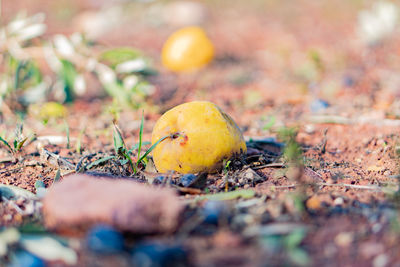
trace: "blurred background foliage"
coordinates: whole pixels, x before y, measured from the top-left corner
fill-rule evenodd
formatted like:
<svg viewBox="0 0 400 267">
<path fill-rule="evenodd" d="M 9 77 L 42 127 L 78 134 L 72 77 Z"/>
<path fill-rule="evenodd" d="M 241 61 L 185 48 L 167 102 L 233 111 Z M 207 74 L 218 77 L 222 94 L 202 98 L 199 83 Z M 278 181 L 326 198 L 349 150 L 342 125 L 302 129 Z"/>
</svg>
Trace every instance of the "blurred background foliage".
<svg viewBox="0 0 400 267">
<path fill-rule="evenodd" d="M 84 95 L 87 88 L 88 79 L 97 80 L 99 87 L 110 95 L 118 105 L 131 108 L 138 108 L 153 91 L 153 86 L 146 80 L 147 76 L 155 73 L 150 66 L 150 61 L 139 51 L 130 47 L 119 47 L 111 49 L 107 49 L 86 38 L 84 34 L 77 32 L 67 35 L 60 34 L 46 35 L 45 15 L 41 12 L 29 17 L 23 10 L 12 19 L 2 24 L 0 30 L 0 110 L 6 108 L 23 116 L 27 112 L 30 105 L 44 103 L 48 101 L 55 101 L 59 103 L 72 103 L 76 98 Z"/>
<path fill-rule="evenodd" d="M 0 21 L 0 112 L 9 111 L 23 115 L 29 111 L 40 115 L 43 104 L 49 101 L 61 104 L 70 103 L 80 98 L 90 101 L 99 97 L 110 96 L 114 101 L 113 109 L 125 108 L 138 109 L 157 93 L 155 81 L 162 85 L 163 94 L 170 94 L 167 87 L 175 87 L 181 82 L 165 74 L 155 79 L 148 77 L 155 74 L 162 43 L 173 30 L 189 25 L 202 25 L 215 43 L 217 52 L 216 66 L 222 67 L 224 63 L 234 65 L 245 58 L 268 66 L 264 74 L 259 69 L 233 70 L 226 75 L 235 86 L 244 87 L 255 80 L 271 78 L 268 82 L 285 84 L 290 83 L 302 87 L 301 95 L 305 92 L 328 98 L 338 92 L 342 82 L 332 74 L 351 69 L 353 62 L 342 62 L 352 57 L 352 49 L 367 48 L 365 53 L 395 36 L 399 23 L 399 5 L 394 1 L 352 0 L 345 4 L 347 10 L 335 11 L 336 0 L 317 1 L 301 0 L 295 4 L 291 1 L 265 0 L 252 0 L 244 3 L 240 0 L 196 1 L 168 0 L 111 0 L 55 1 L 47 0 L 21 1 L 0 1 L 2 7 Z M 347 36 L 337 36 L 332 45 L 336 54 L 327 55 L 326 50 L 319 41 L 298 29 L 298 25 L 312 26 L 317 33 L 322 31 L 335 35 L 336 28 L 330 28 L 329 21 L 343 18 Z M 256 88 L 249 88 L 243 96 L 244 107 L 248 108 L 263 104 L 263 94 Z M 212 87 L 213 77 L 223 72 L 222 68 L 206 74 L 196 84 L 197 93 Z M 240 19 L 249 8 L 255 19 Z M 255 31 L 259 38 L 252 40 L 249 31 Z M 309 17 L 302 6 L 311 7 Z M 324 18 L 320 26 L 317 22 L 320 17 Z M 168 79 L 172 80 L 172 86 L 168 85 Z M 349 48 L 343 49 L 345 41 Z M 347 83 L 354 84 L 349 77 Z M 274 71 L 280 72 L 273 78 Z M 165 99 L 159 96 L 159 103 Z M 318 17 L 314 14 L 319 9 Z M 140 47 L 144 52 L 134 46 Z"/>
</svg>

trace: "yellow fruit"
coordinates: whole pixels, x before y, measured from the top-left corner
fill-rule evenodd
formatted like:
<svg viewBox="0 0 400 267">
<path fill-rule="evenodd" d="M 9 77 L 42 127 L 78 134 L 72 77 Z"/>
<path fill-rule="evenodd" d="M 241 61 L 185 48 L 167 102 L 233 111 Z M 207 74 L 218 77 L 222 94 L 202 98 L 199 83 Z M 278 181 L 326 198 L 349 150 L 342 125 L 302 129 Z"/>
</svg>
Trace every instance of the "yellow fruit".
<svg viewBox="0 0 400 267">
<path fill-rule="evenodd" d="M 66 117 L 67 113 L 67 109 L 61 104 L 56 102 L 47 102 L 42 105 L 38 104 L 31 105 L 29 108 L 29 113 L 36 117 L 37 118 L 42 120 L 47 121 L 51 119 L 55 119 L 62 118 Z"/>
<path fill-rule="evenodd" d="M 246 153 L 246 145 L 241 131 L 229 115 L 225 114 L 220 108 L 211 102 L 203 101 L 195 101 L 176 106 L 161 116 L 154 127 L 152 134 L 152 144 L 154 144 L 160 139 L 169 135 L 172 136 L 159 143 L 153 151 L 153 157 L 155 165 L 159 172 L 175 171 L 181 173 L 213 172 L 221 168 L 224 160 L 228 159 L 237 154 Z"/>
<path fill-rule="evenodd" d="M 185 27 L 173 33 L 166 42 L 162 50 L 162 62 L 166 68 L 177 72 L 190 71 L 201 67 L 209 63 L 214 58 L 214 46 L 207 36 L 203 29 L 196 27 Z"/>
<path fill-rule="evenodd" d="M 48 102 L 44 104 L 40 110 L 40 117 L 44 119 L 57 118 L 62 118 L 66 116 L 67 112 L 66 108 L 61 104 L 56 102 Z"/>
</svg>

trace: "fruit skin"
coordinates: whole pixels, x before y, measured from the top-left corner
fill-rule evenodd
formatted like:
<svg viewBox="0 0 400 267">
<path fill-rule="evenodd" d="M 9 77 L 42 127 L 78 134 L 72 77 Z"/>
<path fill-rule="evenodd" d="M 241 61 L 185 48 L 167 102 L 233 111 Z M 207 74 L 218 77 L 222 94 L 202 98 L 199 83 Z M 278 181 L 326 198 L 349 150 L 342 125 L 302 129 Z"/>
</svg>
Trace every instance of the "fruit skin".
<svg viewBox="0 0 400 267">
<path fill-rule="evenodd" d="M 202 67 L 210 62 L 214 56 L 214 46 L 202 28 L 193 26 L 183 28 L 175 32 L 168 38 L 163 47 L 162 52 L 162 63 L 166 68 L 176 72 L 180 72 L 191 71 Z"/>
<path fill-rule="evenodd" d="M 170 171 L 174 171 L 181 173 L 213 172 L 223 167 L 223 160 L 228 159 L 236 154 L 245 153 L 247 149 L 242 133 L 231 117 L 224 113 L 219 107 L 212 103 L 207 101 L 195 101 L 179 105 L 173 108 L 160 117 L 153 129 L 152 136 L 152 144 L 156 143 L 159 139 L 168 135 L 175 135 L 174 137 L 168 138 L 157 145 L 153 152 L 153 160 L 158 171 L 164 173 Z"/>
</svg>

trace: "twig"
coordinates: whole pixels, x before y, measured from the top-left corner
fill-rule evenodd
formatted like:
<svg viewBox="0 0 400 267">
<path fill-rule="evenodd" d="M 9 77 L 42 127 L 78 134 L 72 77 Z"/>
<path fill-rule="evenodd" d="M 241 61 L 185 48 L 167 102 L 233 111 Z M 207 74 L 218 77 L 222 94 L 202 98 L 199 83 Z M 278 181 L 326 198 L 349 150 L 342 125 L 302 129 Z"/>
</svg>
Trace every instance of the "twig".
<svg viewBox="0 0 400 267">
<path fill-rule="evenodd" d="M 259 165 L 261 166 L 250 167 L 254 170 L 256 170 L 270 167 L 271 168 L 284 168 L 285 166 L 285 164 L 283 163 L 269 163 L 271 164 Z"/>
<path fill-rule="evenodd" d="M 287 185 L 273 186 L 273 187 L 278 189 L 280 188 L 284 189 L 282 188 L 293 188 L 299 185 L 297 184 L 293 184 L 291 185 Z"/>
<path fill-rule="evenodd" d="M 323 183 L 316 183 L 316 185 L 323 186 L 328 186 L 345 187 L 357 189 L 372 190 L 382 191 L 383 189 L 382 187 L 376 186 L 361 185 L 345 184 L 334 184 L 322 182 Z M 293 185 L 287 185 L 275 186 L 273 187 L 278 189 L 281 188 L 293 188 L 298 186 L 302 186 L 299 184 L 291 184 Z"/>
<path fill-rule="evenodd" d="M 202 193 L 203 192 L 199 189 L 193 188 L 178 187 L 180 186 L 171 185 L 174 187 L 181 193 L 184 193 L 194 195 L 198 195 Z"/>
<path fill-rule="evenodd" d="M 51 164 L 56 165 L 61 168 L 62 167 L 64 167 L 66 169 L 73 170 L 75 169 L 75 165 L 71 163 L 67 160 L 62 157 L 43 148 L 42 147 L 41 153 L 40 151 L 42 161 L 47 161 Z"/>
<path fill-rule="evenodd" d="M 327 186 L 331 186 L 346 187 L 358 189 L 373 190 L 375 190 L 382 191 L 382 187 L 376 186 L 374 185 L 370 186 L 366 185 L 362 185 L 344 184 L 339 184 L 323 183 L 319 183 L 316 185 Z"/>
<path fill-rule="evenodd" d="M 86 155 L 85 155 L 80 158 L 75 168 L 75 171 L 79 173 L 83 171 L 85 168 L 85 166 L 82 166 L 83 161 L 87 158 L 95 156 L 98 153 L 94 153 Z"/>
</svg>

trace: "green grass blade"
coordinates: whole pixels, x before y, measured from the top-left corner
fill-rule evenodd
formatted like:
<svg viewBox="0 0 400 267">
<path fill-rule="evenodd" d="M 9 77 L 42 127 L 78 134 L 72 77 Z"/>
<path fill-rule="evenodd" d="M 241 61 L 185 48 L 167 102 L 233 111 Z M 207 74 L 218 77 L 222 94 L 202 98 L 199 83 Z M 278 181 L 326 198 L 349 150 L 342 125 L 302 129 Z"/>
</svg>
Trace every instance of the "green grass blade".
<svg viewBox="0 0 400 267">
<path fill-rule="evenodd" d="M 8 149 L 10 153 L 14 154 L 14 151 L 7 141 L 0 136 L 0 140 Z"/>
<path fill-rule="evenodd" d="M 138 173 L 137 172 L 137 169 L 133 163 L 131 158 L 130 157 L 126 152 L 124 149 L 120 151 L 122 152 L 121 153 L 129 162 L 131 167 L 132 167 L 134 174 Z"/>
<path fill-rule="evenodd" d="M 144 111 L 142 111 L 141 125 L 140 126 L 139 137 L 138 152 L 137 156 L 138 160 L 136 162 L 136 166 L 135 166 L 137 170 L 137 167 L 140 162 L 140 156 L 142 145 L 143 128 L 144 126 Z"/>
<path fill-rule="evenodd" d="M 68 124 L 66 120 L 64 120 L 65 125 L 66 129 L 67 141 L 67 149 L 70 149 L 70 129 Z"/>
<path fill-rule="evenodd" d="M 239 198 L 239 197 L 244 199 L 249 198 L 251 198 L 255 196 L 255 191 L 247 189 L 242 189 L 244 190 L 238 190 L 229 192 L 225 192 L 200 196 L 195 198 L 194 200 L 197 201 L 207 200 L 212 201 L 220 201 L 231 200 Z"/>
<path fill-rule="evenodd" d="M 125 144 L 121 133 L 117 125 L 115 124 L 113 124 L 114 128 L 114 137 L 113 135 L 114 141 L 114 148 L 117 154 L 120 150 L 120 148 L 125 148 Z"/>
<path fill-rule="evenodd" d="M 25 142 L 28 140 L 28 137 L 26 137 L 22 140 L 17 142 L 17 145 L 15 150 L 16 152 L 20 151 Z"/>
<path fill-rule="evenodd" d="M 76 152 L 79 154 L 81 154 L 82 149 L 81 144 L 82 146 L 82 142 L 81 140 L 86 129 L 86 127 L 84 127 L 80 132 L 78 136 L 78 138 L 76 144 Z"/>
<path fill-rule="evenodd" d="M 107 156 L 109 157 L 105 157 L 97 160 L 89 164 L 86 168 L 88 170 L 95 166 L 96 166 L 104 162 L 106 162 L 116 157 L 114 156 Z"/>
<path fill-rule="evenodd" d="M 157 145 L 163 141 L 168 138 L 170 138 L 174 135 L 172 134 L 170 135 L 168 135 L 161 138 L 148 149 L 144 155 L 139 158 L 138 163 L 139 163 L 145 158 L 146 158 L 149 153 L 151 153 L 152 149 L 153 151 L 154 149 Z"/>
</svg>

